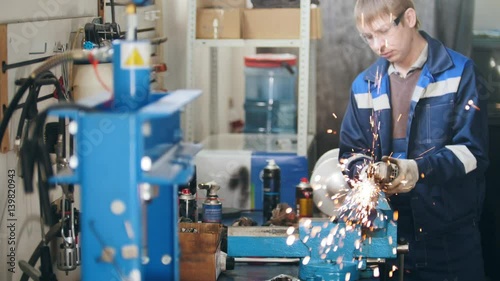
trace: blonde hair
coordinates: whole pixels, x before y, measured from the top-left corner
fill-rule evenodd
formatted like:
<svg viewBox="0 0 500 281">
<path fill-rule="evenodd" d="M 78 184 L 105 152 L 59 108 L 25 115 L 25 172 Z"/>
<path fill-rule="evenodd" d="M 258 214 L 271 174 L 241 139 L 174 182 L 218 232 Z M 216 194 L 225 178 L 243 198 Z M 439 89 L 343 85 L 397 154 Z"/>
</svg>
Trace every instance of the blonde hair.
<svg viewBox="0 0 500 281">
<path fill-rule="evenodd" d="M 354 11 L 356 22 L 358 26 L 365 25 L 371 25 L 375 20 L 379 19 L 384 18 L 385 15 L 392 15 L 391 18 L 394 19 L 403 13 L 409 8 L 415 9 L 413 0 L 357 0 Z M 420 22 L 417 17 L 417 22 L 415 27 L 418 29 L 420 26 Z"/>
</svg>

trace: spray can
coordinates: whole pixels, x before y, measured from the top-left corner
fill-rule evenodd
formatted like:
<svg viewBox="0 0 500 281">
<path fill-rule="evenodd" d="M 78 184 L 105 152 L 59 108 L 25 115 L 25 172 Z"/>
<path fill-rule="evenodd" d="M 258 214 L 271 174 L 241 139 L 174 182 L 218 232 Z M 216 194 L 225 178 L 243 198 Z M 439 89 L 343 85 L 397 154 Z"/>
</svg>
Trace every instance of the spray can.
<svg viewBox="0 0 500 281">
<path fill-rule="evenodd" d="M 217 192 L 220 188 L 220 187 L 217 183 L 212 181 L 213 182 L 199 184 L 197 188 L 207 190 L 207 196 L 205 200 L 202 205 L 203 205 L 203 216 L 202 221 L 206 223 L 221 223 L 222 219 L 222 204 L 218 197 Z"/>
<path fill-rule="evenodd" d="M 299 218 L 309 217 L 313 217 L 313 190 L 307 178 L 301 178 L 300 183 L 296 187 L 296 211 Z"/>
<path fill-rule="evenodd" d="M 263 205 L 263 214 L 265 222 L 269 220 L 272 216 L 272 210 L 276 208 L 276 207 L 280 201 L 280 193 L 281 181 L 280 168 L 272 158 L 271 160 L 268 160 L 268 164 L 263 168 L 263 172 L 262 176 L 263 180 L 263 192 L 264 196 Z"/>
<path fill-rule="evenodd" d="M 197 208 L 195 196 L 191 193 L 189 188 L 186 187 L 181 190 L 181 194 L 179 196 L 179 217 L 184 218 L 190 219 L 193 223 L 198 221 L 197 216 Z"/>
</svg>

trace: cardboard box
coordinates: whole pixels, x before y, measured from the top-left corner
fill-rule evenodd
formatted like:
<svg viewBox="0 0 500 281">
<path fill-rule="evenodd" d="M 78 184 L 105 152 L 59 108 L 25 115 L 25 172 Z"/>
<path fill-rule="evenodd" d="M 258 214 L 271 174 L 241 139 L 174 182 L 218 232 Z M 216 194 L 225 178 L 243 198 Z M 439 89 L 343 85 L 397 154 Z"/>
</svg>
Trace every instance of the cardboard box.
<svg viewBox="0 0 500 281">
<path fill-rule="evenodd" d="M 292 8 L 277 8 L 275 9 L 248 9 L 244 10 L 242 23 L 243 27 L 242 35 L 244 39 L 300 39 L 300 9 Z M 322 22 L 320 8 L 311 8 L 310 29 L 310 39 L 320 39 L 322 36 Z"/>
<path fill-rule="evenodd" d="M 197 9 L 196 38 L 203 39 L 237 39 L 241 38 L 241 19 L 242 9 Z"/>
<path fill-rule="evenodd" d="M 197 3 L 197 7 L 200 8 L 217 8 L 221 9 L 234 8 L 242 8 L 240 9 L 246 8 L 246 0 L 198 0 Z"/>
<path fill-rule="evenodd" d="M 220 248 L 222 236 L 221 234 L 222 228 L 221 224 L 205 223 L 179 223 L 179 237 L 181 253 L 180 264 L 180 269 L 181 281 L 216 281 L 220 273 L 219 263 L 220 253 Z M 182 229 L 196 229 L 196 232 L 183 232 Z"/>
</svg>

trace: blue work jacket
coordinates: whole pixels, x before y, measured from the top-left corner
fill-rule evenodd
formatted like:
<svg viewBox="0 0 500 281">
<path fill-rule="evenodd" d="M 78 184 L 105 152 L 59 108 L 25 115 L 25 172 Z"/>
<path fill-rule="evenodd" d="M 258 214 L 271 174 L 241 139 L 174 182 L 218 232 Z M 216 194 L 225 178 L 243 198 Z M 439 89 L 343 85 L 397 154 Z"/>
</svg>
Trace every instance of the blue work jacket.
<svg viewBox="0 0 500 281">
<path fill-rule="evenodd" d="M 420 32 L 427 41 L 429 49 L 428 58 L 423 68 L 412 96 L 406 134 L 407 143 L 406 154 L 408 159 L 413 159 L 417 162 L 420 177 L 414 189 L 409 193 L 411 210 L 414 221 L 414 229 L 417 240 L 427 235 L 443 235 L 455 230 L 463 225 L 474 224 L 479 218 L 484 195 L 484 173 L 488 165 L 487 152 L 488 147 L 487 88 L 475 71 L 474 63 L 468 58 L 448 48 L 424 32 Z M 344 158 L 349 158 L 354 152 L 373 156 L 377 162 L 381 157 L 392 153 L 392 126 L 390 82 L 388 72 L 389 63 L 385 58 L 381 58 L 356 78 L 352 85 L 350 101 L 342 123 L 340 135 L 340 155 Z"/>
</svg>

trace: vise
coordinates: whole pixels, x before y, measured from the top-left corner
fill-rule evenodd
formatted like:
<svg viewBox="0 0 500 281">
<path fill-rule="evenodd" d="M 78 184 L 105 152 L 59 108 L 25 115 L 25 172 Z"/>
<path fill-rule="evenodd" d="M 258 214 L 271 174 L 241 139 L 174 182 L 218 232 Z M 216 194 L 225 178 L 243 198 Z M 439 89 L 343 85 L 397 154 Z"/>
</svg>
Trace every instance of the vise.
<svg viewBox="0 0 500 281">
<path fill-rule="evenodd" d="M 352 281 L 370 277 L 374 275 L 367 265 L 371 263 L 381 263 L 386 259 L 395 258 L 398 252 L 397 237 L 397 225 L 393 218 L 393 213 L 384 195 L 381 194 L 378 199 L 378 203 L 371 227 L 367 227 L 348 221 L 334 220 L 326 218 L 300 218 L 298 227 L 286 227 L 280 226 L 272 227 L 254 227 L 232 226 L 228 228 L 228 256 L 235 257 L 286 258 L 296 258 L 300 259 L 299 268 L 299 280 L 311 280 L 318 281 L 327 280 Z"/>
</svg>

